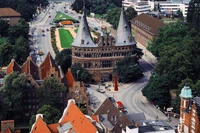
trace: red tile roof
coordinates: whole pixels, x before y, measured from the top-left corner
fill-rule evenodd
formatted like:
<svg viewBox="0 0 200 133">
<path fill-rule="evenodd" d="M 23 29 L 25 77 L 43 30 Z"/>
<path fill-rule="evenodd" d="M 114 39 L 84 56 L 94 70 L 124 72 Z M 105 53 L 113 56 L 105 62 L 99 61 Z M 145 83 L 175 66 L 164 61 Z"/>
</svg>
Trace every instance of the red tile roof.
<svg viewBox="0 0 200 133">
<path fill-rule="evenodd" d="M 17 71 L 21 72 L 21 68 L 20 67 L 14 59 L 13 58 L 7 67 L 6 74 L 9 74 L 13 72 L 13 71 Z"/>
<path fill-rule="evenodd" d="M 71 69 L 68 69 L 68 72 L 66 74 L 66 80 L 68 84 L 69 87 L 72 88 L 73 88 L 74 83 L 75 81 L 73 76 L 71 72 Z"/>
<path fill-rule="evenodd" d="M 47 125 L 43 120 L 41 117 L 42 116 L 38 116 L 36 120 L 35 124 L 32 128 L 31 132 L 29 133 L 51 133 L 51 132 L 47 126 Z"/>
<path fill-rule="evenodd" d="M 62 124 L 69 122 L 73 126 L 73 130 L 77 133 L 96 133 L 97 129 L 95 127 L 90 121 L 80 110 L 75 104 L 73 101 L 67 101 L 69 102 L 67 108 L 66 112 L 63 113 L 63 116 L 59 122 Z"/>
<path fill-rule="evenodd" d="M 21 14 L 20 13 L 16 11 L 11 8 L 0 8 L 0 17 L 6 17 L 15 16 L 19 16 L 20 18 Z"/>
<path fill-rule="evenodd" d="M 47 74 L 50 70 L 50 68 L 55 68 L 55 69 L 58 73 L 59 78 L 60 76 L 59 70 L 57 66 L 58 65 L 56 65 L 54 60 L 50 53 L 51 52 L 49 52 L 46 57 L 45 59 L 40 66 L 40 69 L 41 79 L 43 79 L 47 78 L 48 74 Z"/>
<path fill-rule="evenodd" d="M 57 128 L 58 127 L 61 125 L 58 123 L 54 123 L 56 124 L 49 124 L 47 125 L 51 132 L 52 133 L 58 133 L 59 132 Z"/>
<path fill-rule="evenodd" d="M 143 13 L 136 17 L 131 20 L 131 23 L 137 26 L 138 27 L 139 27 L 147 32 L 151 33 L 152 34 L 157 35 L 159 31 L 158 29 L 160 29 L 158 28 L 164 26 L 164 23 L 160 20 L 157 19 L 153 17 Z"/>
<path fill-rule="evenodd" d="M 31 56 L 27 57 L 26 63 L 25 61 L 21 68 L 22 73 L 25 73 L 27 75 L 28 74 L 32 75 L 32 77 L 36 80 L 40 79 L 39 74 L 39 69 L 37 65 L 33 62 L 31 57 L 29 57 Z"/>
</svg>

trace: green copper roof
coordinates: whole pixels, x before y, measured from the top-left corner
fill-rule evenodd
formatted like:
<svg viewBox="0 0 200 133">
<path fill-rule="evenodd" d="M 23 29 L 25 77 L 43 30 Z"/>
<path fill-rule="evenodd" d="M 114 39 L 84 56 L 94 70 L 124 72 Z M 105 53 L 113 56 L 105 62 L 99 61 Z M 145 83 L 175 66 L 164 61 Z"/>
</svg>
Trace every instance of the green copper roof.
<svg viewBox="0 0 200 133">
<path fill-rule="evenodd" d="M 189 86 L 184 86 L 181 91 L 180 97 L 185 98 L 192 98 L 192 92 Z"/>
</svg>

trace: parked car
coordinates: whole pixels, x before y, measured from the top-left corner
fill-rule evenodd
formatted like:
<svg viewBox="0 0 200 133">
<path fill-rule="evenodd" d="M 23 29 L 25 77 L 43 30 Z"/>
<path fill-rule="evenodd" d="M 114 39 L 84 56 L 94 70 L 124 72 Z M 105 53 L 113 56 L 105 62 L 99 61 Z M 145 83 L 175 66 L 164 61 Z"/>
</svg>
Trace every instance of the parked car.
<svg viewBox="0 0 200 133">
<path fill-rule="evenodd" d="M 105 90 L 104 90 L 100 88 L 98 88 L 97 91 L 101 93 L 105 93 Z"/>
<path fill-rule="evenodd" d="M 115 103 L 116 102 L 114 98 L 112 97 L 108 97 L 109 100 L 113 103 Z"/>
<path fill-rule="evenodd" d="M 44 28 L 42 31 L 43 32 L 45 32 Z"/>
<path fill-rule="evenodd" d="M 95 28 L 93 29 L 97 31 L 99 29 L 97 27 L 93 27 Z"/>
<path fill-rule="evenodd" d="M 84 84 L 85 87 L 90 87 L 90 84 Z"/>
<path fill-rule="evenodd" d="M 117 101 L 116 103 L 115 101 L 115 104 L 118 109 L 123 111 L 125 108 L 125 107 L 121 101 Z"/>
<path fill-rule="evenodd" d="M 49 31 L 48 27 L 46 30 L 47 31 Z"/>
<path fill-rule="evenodd" d="M 45 35 L 46 34 L 42 34 L 43 38 Z"/>
</svg>

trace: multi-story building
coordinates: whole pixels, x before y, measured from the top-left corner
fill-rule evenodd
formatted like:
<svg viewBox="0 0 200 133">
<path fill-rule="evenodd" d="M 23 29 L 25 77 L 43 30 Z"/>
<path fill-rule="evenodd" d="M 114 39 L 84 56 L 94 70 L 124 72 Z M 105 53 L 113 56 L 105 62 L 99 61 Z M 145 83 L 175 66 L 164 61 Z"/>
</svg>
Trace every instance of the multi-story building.
<svg viewBox="0 0 200 133">
<path fill-rule="evenodd" d="M 136 54 L 136 42 L 133 37 L 128 23 L 125 17 L 124 11 L 123 7 L 122 9 L 118 27 L 115 39 L 111 34 L 112 33 L 104 33 L 102 32 L 96 44 L 92 40 L 88 25 L 86 18 L 85 12 L 83 12 L 83 16 L 82 17 L 77 35 L 72 44 L 72 64 L 79 63 L 91 74 L 93 79 L 97 81 L 100 81 L 104 79 L 104 77 L 109 77 L 112 72 L 114 67 L 116 67 L 116 62 L 119 60 L 124 58 L 124 56 L 131 55 L 133 58 Z"/>
<path fill-rule="evenodd" d="M 192 94 L 191 88 L 187 85 L 186 85 L 182 88 L 180 96 L 181 100 L 180 107 L 180 121 L 178 127 L 178 132 L 181 133 L 199 133 L 200 131 L 200 97 L 193 97 Z"/>
<path fill-rule="evenodd" d="M 7 75 L 13 72 L 13 71 L 17 71 L 26 75 L 27 81 L 30 86 L 30 89 L 28 89 L 27 88 L 26 93 L 28 95 L 24 96 L 24 116 L 29 118 L 32 115 L 36 113 L 39 108 L 39 99 L 37 96 L 37 91 L 36 91 L 43 83 L 43 82 L 46 78 L 54 76 L 55 77 L 61 82 L 59 83 L 65 83 L 65 78 L 62 74 L 61 70 L 59 68 L 55 63 L 49 52 L 46 57 L 40 66 L 39 66 L 33 62 L 33 61 L 30 56 L 27 59 L 23 64 L 22 66 L 18 65 L 14 59 L 12 59 L 10 63 L 7 67 L 6 73 Z M 62 92 L 60 99 L 58 99 L 63 106 L 63 107 L 60 108 L 63 109 L 66 104 L 66 92 Z"/>
<path fill-rule="evenodd" d="M 162 21 L 150 16 L 146 14 L 142 14 L 132 19 L 131 22 L 132 32 L 136 40 L 140 43 L 145 46 L 147 46 L 149 42 L 151 42 L 155 36 L 157 36 L 159 32 L 159 28 L 165 25 L 164 24 Z"/>
<path fill-rule="evenodd" d="M 150 4 L 152 9 L 156 6 L 154 5 L 158 5 L 159 2 L 159 4 L 161 13 L 162 12 L 175 12 L 179 10 L 182 11 L 184 17 L 188 16 L 187 15 L 187 14 L 189 3 L 190 0 L 172 0 L 168 1 L 159 1 L 153 2 L 155 1 L 149 1 L 149 5 Z"/>
<path fill-rule="evenodd" d="M 144 2 L 138 2 L 134 4 L 134 8 L 136 12 L 137 11 L 138 16 L 139 15 L 143 13 L 149 13 L 151 11 L 151 7 L 147 1 L 142 1 Z"/>
<path fill-rule="evenodd" d="M 21 16 L 21 14 L 11 8 L 0 8 L 0 19 L 5 20 L 8 24 L 12 26 L 18 23 L 19 20 Z"/>
</svg>

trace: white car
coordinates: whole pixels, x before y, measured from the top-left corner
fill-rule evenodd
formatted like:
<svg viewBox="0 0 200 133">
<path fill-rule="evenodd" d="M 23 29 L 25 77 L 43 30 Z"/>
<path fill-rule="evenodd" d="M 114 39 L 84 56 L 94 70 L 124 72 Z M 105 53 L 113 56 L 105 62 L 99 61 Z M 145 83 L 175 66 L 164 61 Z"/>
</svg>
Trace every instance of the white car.
<svg viewBox="0 0 200 133">
<path fill-rule="evenodd" d="M 104 90 L 100 88 L 98 88 L 97 91 L 101 93 L 105 93 L 105 90 Z"/>
</svg>

